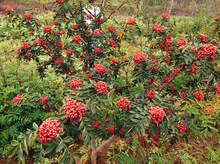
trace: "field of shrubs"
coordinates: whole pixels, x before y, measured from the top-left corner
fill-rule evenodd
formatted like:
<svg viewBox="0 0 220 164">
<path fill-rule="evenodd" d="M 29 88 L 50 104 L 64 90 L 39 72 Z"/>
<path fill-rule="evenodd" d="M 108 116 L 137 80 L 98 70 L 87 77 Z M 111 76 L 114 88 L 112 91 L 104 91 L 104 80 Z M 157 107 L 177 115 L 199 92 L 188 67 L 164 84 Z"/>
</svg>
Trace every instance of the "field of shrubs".
<svg viewBox="0 0 220 164">
<path fill-rule="evenodd" d="M 5 13 L 0 19 L 0 139 L 0 163 L 32 163 L 41 164 L 62 163 L 66 164 L 73 163 L 111 164 L 126 163 L 132 164 L 141 163 L 218 163 L 220 159 L 219 137 L 220 133 L 220 17 L 216 16 L 196 17 L 172 16 L 165 13 L 160 16 L 149 16 L 147 19 L 133 15 L 129 17 L 121 15 L 116 18 L 110 16 L 116 11 L 106 10 L 102 3 L 97 3 L 101 11 L 97 14 L 90 13 L 89 8 L 93 6 L 86 1 L 54 0 L 51 13 L 36 14 L 36 11 L 18 11 L 9 6 L 4 7 Z"/>
</svg>

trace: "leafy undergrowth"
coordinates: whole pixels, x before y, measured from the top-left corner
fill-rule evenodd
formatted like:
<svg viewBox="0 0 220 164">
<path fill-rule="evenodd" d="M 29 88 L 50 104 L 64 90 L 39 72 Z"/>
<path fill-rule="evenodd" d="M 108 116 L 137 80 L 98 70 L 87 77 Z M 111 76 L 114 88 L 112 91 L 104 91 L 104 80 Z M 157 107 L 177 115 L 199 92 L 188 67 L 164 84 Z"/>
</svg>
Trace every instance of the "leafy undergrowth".
<svg viewBox="0 0 220 164">
<path fill-rule="evenodd" d="M 185 164 L 190 163 L 217 163 L 220 159 L 220 143 L 218 139 L 220 137 L 216 134 L 208 137 L 202 136 L 194 138 L 189 137 L 188 144 L 183 139 L 178 141 L 175 145 L 172 146 L 163 144 L 159 144 L 158 140 L 155 136 L 148 141 L 147 136 L 148 135 L 140 136 L 133 134 L 132 138 L 126 139 L 128 140 L 120 139 L 120 137 L 115 138 L 113 142 L 106 147 L 100 152 L 98 154 L 97 164 L 120 164 L 127 163 L 125 164 L 146 163 L 154 163 L 175 164 L 181 163 Z M 83 145 L 83 141 L 78 141 L 75 145 L 73 152 L 79 151 L 83 154 L 81 159 L 76 159 L 77 163 L 83 163 L 87 164 L 90 163 L 89 156 L 91 153 L 89 146 Z M 0 159 L 1 164 L 5 164 L 9 161 L 9 164 L 17 164 L 18 162 L 16 158 L 10 159 L 4 159 Z M 59 164 L 60 156 L 56 156 L 51 160 L 53 164 Z M 26 160 L 26 163 L 32 163 L 34 160 L 32 155 Z M 49 164 L 49 160 L 45 157 L 44 160 L 41 164 Z M 101 144 L 101 140 L 97 139 L 96 142 L 97 145 Z"/>
</svg>

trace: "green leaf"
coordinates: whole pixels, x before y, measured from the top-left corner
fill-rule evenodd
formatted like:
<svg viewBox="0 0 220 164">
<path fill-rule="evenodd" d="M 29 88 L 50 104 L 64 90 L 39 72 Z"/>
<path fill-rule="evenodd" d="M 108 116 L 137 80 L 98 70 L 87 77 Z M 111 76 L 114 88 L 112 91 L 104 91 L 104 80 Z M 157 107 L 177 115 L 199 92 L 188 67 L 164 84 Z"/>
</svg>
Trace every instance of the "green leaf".
<svg viewBox="0 0 220 164">
<path fill-rule="evenodd" d="M 20 161 L 22 161 L 23 155 L 22 147 L 21 143 L 18 147 L 17 152 L 18 157 Z"/>
<path fill-rule="evenodd" d="M 72 155 L 78 158 L 81 158 L 82 157 L 81 153 L 75 153 Z"/>
<path fill-rule="evenodd" d="M 22 143 L 23 148 L 27 155 L 28 155 L 28 148 L 27 143 L 27 139 L 26 136 Z"/>
<path fill-rule="evenodd" d="M 35 130 L 38 130 L 38 126 L 34 121 L 33 126 L 34 131 Z"/>
<path fill-rule="evenodd" d="M 19 145 L 19 142 L 15 140 L 12 140 L 11 142 L 11 146 L 14 146 L 12 147 Z"/>
<path fill-rule="evenodd" d="M 53 143 L 52 144 L 48 146 L 44 153 L 44 155 L 45 155 L 51 152 L 55 149 L 57 145 Z"/>
<path fill-rule="evenodd" d="M 68 136 L 64 138 L 63 141 L 68 143 L 69 142 L 70 142 L 74 139 L 72 137 Z"/>
<path fill-rule="evenodd" d="M 16 146 L 17 147 L 13 147 L 10 149 L 8 157 L 10 158 L 10 157 L 14 156 L 15 152 L 16 152 L 18 147 Z"/>
<path fill-rule="evenodd" d="M 62 157 L 60 161 L 60 163 L 63 163 L 66 159 L 68 155 L 69 154 L 67 149 L 65 149 L 65 150 Z"/>
<path fill-rule="evenodd" d="M 57 147 L 56 149 L 56 153 L 61 151 L 64 147 L 65 145 L 63 141 L 61 141 Z"/>
</svg>

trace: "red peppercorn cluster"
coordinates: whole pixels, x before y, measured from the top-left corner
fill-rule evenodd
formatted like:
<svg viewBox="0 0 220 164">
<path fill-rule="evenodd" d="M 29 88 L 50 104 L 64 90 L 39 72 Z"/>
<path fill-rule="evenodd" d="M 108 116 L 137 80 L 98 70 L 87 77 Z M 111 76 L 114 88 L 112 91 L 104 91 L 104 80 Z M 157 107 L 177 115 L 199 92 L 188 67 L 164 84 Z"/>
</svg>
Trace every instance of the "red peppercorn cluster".
<svg viewBox="0 0 220 164">
<path fill-rule="evenodd" d="M 215 88 L 215 93 L 220 94 L 220 85 L 219 83 L 216 89 Z"/>
<path fill-rule="evenodd" d="M 197 92 L 192 93 L 194 94 L 192 95 L 199 101 L 203 100 L 201 101 L 203 101 L 204 99 L 204 95 L 202 91 L 201 90 Z"/>
<path fill-rule="evenodd" d="M 180 98 L 186 98 L 186 96 L 184 92 L 182 92 L 180 96 Z"/>
<path fill-rule="evenodd" d="M 218 21 L 219 19 L 219 17 L 214 18 L 215 21 Z"/>
<path fill-rule="evenodd" d="M 149 111 L 150 115 L 151 113 L 151 118 L 152 122 L 155 122 L 153 123 L 157 124 L 163 120 L 163 119 L 166 115 L 163 108 L 161 108 L 157 106 L 153 107 L 151 107 Z"/>
<path fill-rule="evenodd" d="M 152 31 L 157 31 L 158 34 L 161 33 L 165 32 L 164 31 L 164 26 L 161 26 L 157 24 L 156 24 L 152 26 Z"/>
<path fill-rule="evenodd" d="M 26 13 L 25 15 L 24 13 L 25 18 L 28 20 L 29 20 L 33 17 L 30 13 Z"/>
<path fill-rule="evenodd" d="M 30 47 L 29 43 L 25 42 L 24 41 L 21 45 L 21 49 L 27 50 L 31 48 Z"/>
<path fill-rule="evenodd" d="M 99 48 L 97 47 L 92 51 L 98 55 L 102 53 L 102 50 Z"/>
<path fill-rule="evenodd" d="M 40 142 L 46 142 L 51 141 L 56 137 L 58 133 L 63 131 L 63 128 L 60 128 L 60 124 L 62 123 L 57 120 L 51 120 L 50 118 L 48 119 L 41 124 L 37 133 L 37 135 L 39 138 Z"/>
<path fill-rule="evenodd" d="M 74 79 L 70 81 L 69 82 L 70 87 L 77 90 L 77 88 L 81 87 L 82 84 L 81 79 Z"/>
<path fill-rule="evenodd" d="M 204 58 L 205 55 L 207 55 L 209 60 L 213 61 L 215 57 L 216 49 L 214 45 L 213 44 L 209 44 L 207 45 L 203 45 L 199 50 L 197 56 L 197 60 L 199 61 Z"/>
<path fill-rule="evenodd" d="M 44 105 L 47 103 L 48 99 L 48 98 L 44 96 L 45 97 L 41 97 L 40 102 L 41 100 L 43 106 Z"/>
<path fill-rule="evenodd" d="M 68 117 L 70 120 L 70 121 L 77 118 L 81 118 L 84 113 L 85 109 L 85 104 L 77 101 L 78 100 L 76 100 L 69 98 L 68 101 L 68 103 L 63 105 L 64 109 L 64 114 L 68 115 L 67 119 Z"/>
<path fill-rule="evenodd" d="M 57 59 L 56 61 L 56 65 L 59 67 L 62 65 L 63 61 L 64 60 L 61 60 Z"/>
<path fill-rule="evenodd" d="M 124 128 L 123 128 L 119 130 L 119 134 L 123 134 L 124 132 Z"/>
<path fill-rule="evenodd" d="M 39 46 L 44 47 L 46 43 L 46 42 L 43 38 L 41 39 L 39 38 L 38 40 Z"/>
<path fill-rule="evenodd" d="M 12 8 L 7 6 L 5 7 L 4 8 L 5 12 L 11 11 L 15 10 Z"/>
<path fill-rule="evenodd" d="M 145 61 L 145 57 L 144 54 L 138 51 L 135 52 L 137 53 L 135 53 L 133 58 L 134 64 L 134 65 L 138 65 L 143 61 Z"/>
<path fill-rule="evenodd" d="M 96 121 L 93 121 L 92 124 L 94 129 L 96 129 L 99 125 L 100 124 Z"/>
<path fill-rule="evenodd" d="M 100 64 L 95 64 L 94 67 L 95 68 L 94 71 L 99 74 L 102 75 L 106 72 L 106 67 Z"/>
<path fill-rule="evenodd" d="M 186 128 L 182 122 L 181 123 L 177 125 L 178 130 L 179 128 L 180 134 L 180 135 L 184 134 L 186 130 Z"/>
<path fill-rule="evenodd" d="M 98 81 L 100 82 L 97 82 L 93 85 L 95 86 L 95 90 L 96 90 L 98 94 L 108 94 L 107 85 L 105 82 L 101 81 Z"/>
<path fill-rule="evenodd" d="M 170 19 L 172 17 L 170 15 L 166 14 L 162 14 L 162 19 Z"/>
<path fill-rule="evenodd" d="M 114 134 L 114 126 L 109 125 L 109 128 L 107 128 L 107 131 L 112 134 Z"/>
<path fill-rule="evenodd" d="M 207 42 L 208 40 L 208 38 L 209 36 L 203 33 L 203 34 L 198 35 L 197 38 L 198 38 L 202 41 L 200 42 Z"/>
<path fill-rule="evenodd" d="M 102 33 L 102 31 L 98 29 L 94 30 L 94 35 L 99 36 L 100 37 Z"/>
<path fill-rule="evenodd" d="M 67 57 L 68 56 L 72 56 L 73 54 L 72 50 L 71 49 L 67 49 L 66 52 Z"/>
<path fill-rule="evenodd" d="M 117 102 L 118 106 L 122 109 L 129 109 L 130 101 L 125 97 L 122 98 Z"/>
<path fill-rule="evenodd" d="M 113 26 L 109 26 L 108 28 L 108 32 L 113 32 L 114 31 L 114 27 Z"/>
<path fill-rule="evenodd" d="M 177 44 L 178 47 L 182 47 L 189 44 L 188 43 L 185 39 L 186 38 L 180 38 L 180 39 Z"/>
<path fill-rule="evenodd" d="M 110 46 L 115 48 L 119 46 L 118 45 L 114 40 L 110 39 L 109 40 L 109 44 Z"/>
<path fill-rule="evenodd" d="M 22 102 L 21 98 L 22 96 L 20 94 L 18 95 L 11 100 L 11 103 L 13 104 L 17 103 L 15 104 L 18 104 Z"/>
<path fill-rule="evenodd" d="M 162 50 L 169 52 L 167 51 L 170 51 L 170 47 L 172 46 L 171 37 L 172 39 L 172 33 L 169 33 L 168 35 L 163 38 L 163 41 L 162 46 L 160 43 L 159 46 Z"/>
<path fill-rule="evenodd" d="M 111 65 L 115 65 L 119 63 L 120 61 L 121 60 L 118 61 L 114 59 L 110 58 L 108 59 L 110 59 L 110 63 Z"/>
<path fill-rule="evenodd" d="M 53 30 L 51 26 L 43 26 L 43 29 L 45 33 L 49 34 L 53 32 Z"/>
<path fill-rule="evenodd" d="M 72 27 L 73 30 L 76 30 L 78 27 L 77 23 L 76 25 L 75 23 Z"/>
<path fill-rule="evenodd" d="M 136 19 L 129 19 L 128 22 L 128 24 L 134 24 L 136 21 Z"/>
<path fill-rule="evenodd" d="M 194 63 L 193 65 L 192 63 L 192 68 L 188 70 L 190 71 L 188 72 L 195 73 L 196 74 L 199 70 Z"/>
<path fill-rule="evenodd" d="M 56 3 L 59 4 L 63 3 L 63 0 L 55 0 Z"/>
<path fill-rule="evenodd" d="M 25 54 L 25 60 L 26 58 L 29 62 L 31 60 L 32 56 L 31 54 Z"/>
<path fill-rule="evenodd" d="M 146 90 L 147 98 L 147 99 L 151 100 L 155 98 L 154 96 L 155 94 L 155 90 Z"/>
<path fill-rule="evenodd" d="M 72 40 L 77 43 L 79 44 L 81 40 L 81 37 L 78 35 L 74 35 L 76 36 L 72 37 Z"/>
</svg>

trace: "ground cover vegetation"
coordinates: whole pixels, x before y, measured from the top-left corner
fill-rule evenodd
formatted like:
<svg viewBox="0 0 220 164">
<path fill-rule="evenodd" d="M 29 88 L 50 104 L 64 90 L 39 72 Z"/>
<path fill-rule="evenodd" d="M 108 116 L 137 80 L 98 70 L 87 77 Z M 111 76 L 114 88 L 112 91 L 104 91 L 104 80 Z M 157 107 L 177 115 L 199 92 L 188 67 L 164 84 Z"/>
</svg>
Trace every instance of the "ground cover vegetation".
<svg viewBox="0 0 220 164">
<path fill-rule="evenodd" d="M 56 159 L 61 163 L 74 163 L 76 158 L 81 158 L 81 161 L 88 159 L 93 163 L 97 163 L 97 154 L 109 145 L 106 163 L 151 163 L 165 161 L 165 163 L 173 162 L 176 154 L 164 155 L 165 149 L 183 139 L 187 146 L 189 137 L 219 138 L 219 95 L 220 91 L 219 76 L 219 57 L 220 19 L 207 17 L 194 18 L 180 17 L 171 17 L 167 14 L 157 17 L 149 17 L 148 21 L 134 18 L 109 19 L 113 12 L 109 14 L 100 2 L 101 12 L 97 15 L 85 12 L 87 6 L 91 6 L 88 2 L 80 1 L 54 0 L 54 11 L 50 14 L 34 15 L 34 11 L 24 12 L 19 12 L 10 7 L 5 7 L 5 16 L 1 20 L 1 57 L 0 99 L 1 113 L 1 148 L 7 157 L 13 157 L 17 155 L 19 161 L 25 162 L 29 154 L 33 154 L 35 163 L 45 162 L 48 158 L 49 163 Z M 206 161 L 217 162 L 218 158 L 219 147 L 209 147 L 205 154 Z M 177 153 L 180 161 L 198 161 L 187 149 L 180 149 Z M 156 141 L 156 145 L 147 148 L 152 138 Z M 78 151 L 77 144 L 79 140 L 84 141 Z M 117 138 L 125 139 L 117 142 L 112 142 Z M 92 24 L 87 24 L 85 20 L 91 20 Z"/>
</svg>

